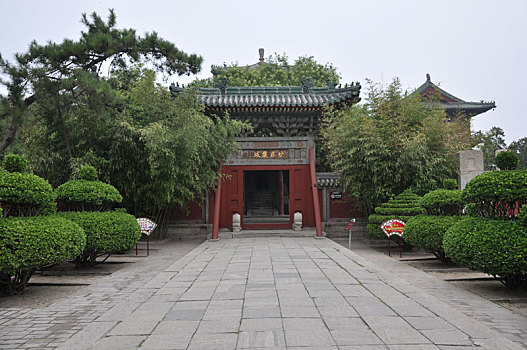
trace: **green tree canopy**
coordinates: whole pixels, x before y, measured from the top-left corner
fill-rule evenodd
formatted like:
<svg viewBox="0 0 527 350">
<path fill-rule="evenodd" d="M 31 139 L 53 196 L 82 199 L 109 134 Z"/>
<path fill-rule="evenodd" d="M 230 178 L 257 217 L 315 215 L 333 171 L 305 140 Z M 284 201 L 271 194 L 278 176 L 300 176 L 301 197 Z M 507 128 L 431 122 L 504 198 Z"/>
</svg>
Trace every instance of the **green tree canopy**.
<svg viewBox="0 0 527 350">
<path fill-rule="evenodd" d="M 517 153 L 519 158 L 518 169 L 527 169 L 527 137 L 524 137 L 512 142 L 508 147 L 508 149 L 513 151 Z"/>
<path fill-rule="evenodd" d="M 69 144 L 67 130 L 63 125 L 67 109 L 79 99 L 89 94 L 94 95 L 103 89 L 96 84 L 101 81 L 101 70 L 106 63 L 113 69 L 122 68 L 133 62 L 146 62 L 157 71 L 167 74 L 183 74 L 198 73 L 203 58 L 194 54 L 189 55 L 180 50 L 172 43 L 161 38 L 154 32 L 148 33 L 143 37 L 137 35 L 134 29 L 117 29 L 115 12 L 111 10 L 106 22 L 94 12 L 90 18 L 84 14 L 81 21 L 86 27 L 78 40 L 65 39 L 62 43 L 47 42 L 44 46 L 32 41 L 27 52 L 16 55 L 14 64 L 9 62 L 0 56 L 0 72 L 8 77 L 0 82 L 7 87 L 8 95 L 0 97 L 0 119 L 4 120 L 3 125 L 4 138 L 0 145 L 0 155 L 14 141 L 17 130 L 29 107 L 37 100 L 44 100 L 55 107 L 55 116 L 61 126 L 69 157 L 73 158 Z"/>
<path fill-rule="evenodd" d="M 504 140 L 505 134 L 501 127 L 492 127 L 489 131 L 485 132 L 480 131 L 476 132 L 474 137 L 477 141 L 476 149 L 483 151 L 484 167 L 485 170 L 495 170 L 494 160 L 497 150 L 504 149 L 506 148 L 505 139 Z"/>
<path fill-rule="evenodd" d="M 109 90 L 113 96 L 103 109 L 94 108 L 88 99 L 83 99 L 69 110 L 69 118 L 64 122 L 70 134 L 71 147 L 75 156 L 71 161 L 63 151 L 64 147 L 54 126 L 46 123 L 46 118 L 34 118 L 40 121 L 32 126 L 34 131 L 28 130 L 25 141 L 25 146 L 33 165 L 33 171 L 53 180 L 55 187 L 68 179 L 72 170 L 77 171 L 85 164 L 94 165 L 99 171 L 99 178 L 115 186 L 123 196 L 123 205 L 134 215 L 149 215 L 160 224 L 169 209 L 176 205 L 182 206 L 215 186 L 218 174 L 217 170 L 220 164 L 236 147 L 235 136 L 248 126 L 225 116 L 221 118 L 211 117 L 204 114 L 204 106 L 199 104 L 194 89 L 188 89 L 174 99 L 168 89 L 155 82 L 156 76 L 154 71 L 131 68 L 130 79 L 124 84 L 118 84 L 122 71 L 110 78 Z M 45 101 L 35 103 L 34 113 L 47 112 Z"/>
<path fill-rule="evenodd" d="M 417 94 L 408 94 L 402 90 L 399 79 L 395 79 L 384 89 L 370 82 L 364 104 L 356 105 L 337 111 L 328 111 L 324 126 L 321 132 L 333 169 L 342 173 L 342 182 L 345 190 L 355 197 L 366 214 L 372 213 L 375 207 L 408 188 L 421 195 L 441 186 L 443 179 L 455 177 L 457 167 L 456 152 L 468 147 L 470 139 L 469 128 L 462 118 L 446 123 L 444 111 L 435 103 L 424 103 Z"/>
<path fill-rule="evenodd" d="M 302 56 L 296 59 L 293 64 L 289 64 L 289 58 L 285 55 L 274 54 L 268 57 L 265 62 L 251 66 L 240 66 L 236 63 L 227 66 L 215 68 L 215 76 L 194 82 L 195 85 L 206 87 L 213 87 L 216 80 L 227 79 L 228 86 L 300 86 L 302 78 L 311 79 L 315 86 L 326 86 L 329 82 L 338 83 L 340 78 L 335 67 L 331 63 L 322 64 L 318 63 L 313 56 Z"/>
</svg>

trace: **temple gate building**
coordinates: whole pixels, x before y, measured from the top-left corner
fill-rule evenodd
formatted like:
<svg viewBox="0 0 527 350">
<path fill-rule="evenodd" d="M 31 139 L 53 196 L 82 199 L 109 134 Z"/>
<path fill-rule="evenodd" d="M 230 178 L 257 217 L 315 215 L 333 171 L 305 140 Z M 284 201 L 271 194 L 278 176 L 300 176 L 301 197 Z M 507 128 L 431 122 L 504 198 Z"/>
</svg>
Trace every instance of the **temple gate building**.
<svg viewBox="0 0 527 350">
<path fill-rule="evenodd" d="M 229 87 L 227 80 L 219 81 L 214 88 L 199 88 L 198 99 L 205 107 L 205 114 L 221 116 L 227 112 L 230 117 L 252 123 L 253 130 L 238 137 L 238 151 L 230 155 L 223 165 L 222 172 L 227 176 L 215 192 L 208 193 L 202 202 L 191 203 L 186 210 L 174 209 L 170 215 L 169 233 L 179 235 L 198 235 L 202 237 L 211 233 L 214 239 L 218 230 L 231 232 L 233 228 L 233 215 L 239 214 L 241 230 L 280 229 L 292 229 L 295 213 L 301 213 L 303 228 L 317 228 L 317 235 L 321 235 L 321 230 L 332 233 L 348 234 L 342 230 L 350 218 L 358 218 L 357 230 L 363 232 L 366 219 L 351 199 L 341 192 L 338 174 L 315 172 L 316 147 L 315 142 L 319 132 L 323 110 L 327 106 L 340 107 L 358 102 L 361 86 L 357 83 L 338 85 L 331 83 L 323 87 L 314 87 L 311 81 L 303 79 L 301 86 L 267 87 Z M 440 102 L 445 109 L 449 118 L 459 113 L 465 113 L 469 118 L 495 107 L 494 103 L 483 103 L 467 102 L 447 93 L 431 82 L 428 74 L 427 81 L 415 91 L 423 96 L 432 93 L 440 94 Z M 185 88 L 173 85 L 169 88 L 174 96 Z M 256 67 L 263 63 L 263 50 L 260 50 L 260 62 L 249 67 Z M 213 74 L 220 68 L 213 66 Z"/>
<path fill-rule="evenodd" d="M 205 105 L 207 114 L 223 115 L 227 111 L 231 118 L 251 122 L 253 131 L 237 138 L 239 149 L 225 161 L 221 172 L 228 176 L 221 186 L 219 204 L 220 210 L 214 210 L 216 194 L 211 193 L 201 206 L 201 211 L 195 203 L 186 216 L 175 216 L 175 218 L 199 221 L 203 224 L 214 224 L 214 214 L 219 215 L 218 221 L 219 229 L 232 229 L 233 214 L 239 213 L 241 218 L 241 226 L 242 230 L 267 229 L 291 229 L 295 211 L 303 214 L 303 227 L 316 227 L 315 209 L 319 211 L 320 220 L 328 220 L 331 216 L 331 206 L 336 208 L 337 216 L 354 211 L 359 214 L 351 202 L 344 201 L 341 194 L 331 200 L 328 191 L 337 188 L 336 177 L 329 174 L 320 174 L 319 178 L 313 177 L 315 166 L 315 140 L 318 134 L 324 106 L 329 105 L 337 107 L 359 101 L 360 84 L 356 83 L 339 87 L 334 84 L 324 87 L 313 87 L 309 81 L 303 79 L 302 86 L 284 87 L 229 87 L 225 85 L 212 88 L 199 88 L 198 99 Z M 276 136 L 261 137 L 255 136 L 264 133 L 269 133 Z M 183 88 L 172 87 L 175 94 Z M 318 185 L 313 192 L 313 180 Z"/>
</svg>

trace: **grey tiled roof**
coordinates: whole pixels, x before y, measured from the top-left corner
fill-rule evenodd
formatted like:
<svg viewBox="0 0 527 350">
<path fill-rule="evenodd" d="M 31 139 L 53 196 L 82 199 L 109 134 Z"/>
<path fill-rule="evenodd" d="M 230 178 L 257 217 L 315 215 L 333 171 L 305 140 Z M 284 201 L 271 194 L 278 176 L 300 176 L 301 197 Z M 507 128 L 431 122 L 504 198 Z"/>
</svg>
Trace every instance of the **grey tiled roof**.
<svg viewBox="0 0 527 350">
<path fill-rule="evenodd" d="M 329 173 L 323 172 L 325 173 L 318 173 L 316 174 L 317 182 L 317 188 L 330 187 L 339 187 L 340 185 L 339 178 L 340 180 L 341 174 L 337 173 Z"/>
<path fill-rule="evenodd" d="M 351 85 L 340 88 L 336 87 L 312 87 L 306 90 L 306 88 L 301 86 L 287 87 L 226 87 L 222 89 L 218 88 L 200 88 L 198 91 L 198 98 L 201 103 L 208 107 L 320 107 L 326 104 L 336 104 L 346 102 L 359 102 L 360 84 L 356 83 Z M 177 92 L 179 88 L 172 88 L 172 90 Z"/>
</svg>

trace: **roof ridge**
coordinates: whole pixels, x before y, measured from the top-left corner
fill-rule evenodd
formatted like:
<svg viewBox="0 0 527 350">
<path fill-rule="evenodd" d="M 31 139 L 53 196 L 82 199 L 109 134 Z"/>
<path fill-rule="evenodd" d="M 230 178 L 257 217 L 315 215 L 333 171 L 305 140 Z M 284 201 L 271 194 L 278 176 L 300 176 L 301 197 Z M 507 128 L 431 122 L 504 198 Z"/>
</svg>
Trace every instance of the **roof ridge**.
<svg viewBox="0 0 527 350">
<path fill-rule="evenodd" d="M 332 87 L 328 86 L 322 87 L 311 87 L 307 91 L 301 86 L 250 86 L 236 87 L 226 86 L 225 88 L 211 87 L 202 87 L 198 88 L 198 94 L 207 94 L 205 95 L 214 94 L 234 95 L 245 94 L 253 95 L 262 94 L 323 94 L 342 93 L 352 91 L 360 91 L 361 87 L 360 83 L 356 82 L 357 83 L 346 84 L 345 87 Z M 172 86 L 170 91 L 179 92 L 185 90 L 183 88 Z"/>
<path fill-rule="evenodd" d="M 418 87 L 414 92 L 420 94 L 427 90 L 427 89 L 431 87 L 436 91 L 450 99 L 455 101 L 456 102 L 467 102 L 447 92 L 443 89 L 441 88 L 437 85 L 431 82 L 430 74 L 426 74 L 427 79 L 425 83 Z"/>
</svg>

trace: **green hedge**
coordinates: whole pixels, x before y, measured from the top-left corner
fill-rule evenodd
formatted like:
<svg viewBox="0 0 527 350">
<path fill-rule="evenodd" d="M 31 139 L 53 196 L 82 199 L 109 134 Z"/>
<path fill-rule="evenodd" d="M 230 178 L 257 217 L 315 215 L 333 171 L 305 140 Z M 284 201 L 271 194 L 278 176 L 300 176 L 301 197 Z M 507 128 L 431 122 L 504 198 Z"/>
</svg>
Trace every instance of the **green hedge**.
<svg viewBox="0 0 527 350">
<path fill-rule="evenodd" d="M 114 211 L 106 212 L 62 212 L 57 215 L 73 221 L 83 228 L 86 235 L 86 247 L 76 260 L 80 265 L 89 265 L 95 263 L 97 257 L 106 254 L 125 251 L 131 249 L 141 237 L 141 231 L 135 217 L 126 213 Z"/>
<path fill-rule="evenodd" d="M 27 161 L 25 157 L 20 155 L 11 154 L 7 154 L 2 161 L 2 165 L 4 169 L 5 169 L 9 172 L 23 172 L 26 170 L 27 166 Z"/>
<path fill-rule="evenodd" d="M 463 207 L 462 194 L 462 190 L 455 190 L 439 189 L 430 192 L 424 195 L 420 201 L 420 205 L 425 209 L 427 214 L 432 215 L 457 215 L 461 214 Z"/>
<path fill-rule="evenodd" d="M 449 190 L 454 190 L 458 189 L 458 183 L 456 179 L 444 179 L 443 182 L 443 188 Z"/>
<path fill-rule="evenodd" d="M 457 264 L 498 277 L 506 286 L 513 288 L 527 286 L 527 228 L 517 220 L 503 219 L 487 219 L 479 217 L 467 217 L 454 224 L 445 234 L 443 244 L 446 255 Z"/>
<path fill-rule="evenodd" d="M 54 198 L 52 188 L 48 181 L 35 175 L 27 173 L 20 173 L 14 172 L 12 173 L 0 173 L 0 204 L 3 209 L 3 213 L 4 217 L 9 216 L 33 216 L 38 215 L 41 207 L 50 205 Z"/>
<path fill-rule="evenodd" d="M 23 290 L 34 271 L 43 266 L 59 263 L 69 259 L 73 259 L 82 252 L 86 244 L 86 238 L 82 229 L 76 224 L 69 220 L 56 216 L 39 216 L 26 218 L 20 217 L 12 217 L 0 219 L 0 294 L 8 294 L 19 293 Z"/>
<path fill-rule="evenodd" d="M 368 218 L 368 223 L 367 228 L 370 236 L 377 238 L 385 238 L 386 236 L 382 230 L 378 227 L 385 221 L 391 219 L 398 219 L 403 221 L 406 223 L 408 219 L 415 215 L 422 214 L 426 211 L 419 205 L 420 197 L 409 190 L 404 191 L 404 192 L 375 208 L 375 213 L 370 215 Z"/>
<path fill-rule="evenodd" d="M 381 215 L 403 215 L 410 216 L 422 214 L 424 213 L 424 209 L 421 207 L 397 207 L 393 208 L 377 207 L 375 209 L 375 213 Z"/>
<path fill-rule="evenodd" d="M 522 223 L 525 226 L 527 227 L 527 205 L 523 205 L 521 209 L 519 214 L 518 214 L 517 218 L 521 224 Z"/>
<path fill-rule="evenodd" d="M 467 184 L 465 189 L 462 194 L 462 198 L 465 203 L 474 203 L 474 210 L 478 215 L 486 217 L 507 217 L 516 215 L 516 211 L 523 204 L 527 202 L 527 170 L 512 170 L 510 171 L 498 171 L 488 172 L 478 175 Z"/>
<path fill-rule="evenodd" d="M 517 169 L 519 161 L 518 155 L 514 152 L 514 151 L 510 150 L 508 151 L 504 151 L 497 154 L 494 159 L 494 162 L 499 169 L 502 170 L 513 170 Z"/>
<path fill-rule="evenodd" d="M 122 201 L 122 197 L 116 188 L 100 181 L 76 180 L 70 180 L 55 189 L 55 194 L 60 208 L 72 211 L 93 211 L 109 209 L 115 203 L 119 203 Z"/>
<path fill-rule="evenodd" d="M 80 169 L 79 176 L 80 179 L 90 181 L 96 181 L 98 178 L 97 171 L 95 167 L 91 166 L 85 166 Z"/>
<path fill-rule="evenodd" d="M 443 238 L 445 233 L 458 221 L 463 217 L 459 216 L 443 216 L 419 215 L 409 219 L 404 230 L 404 239 L 413 246 L 424 248 L 425 251 L 433 253 L 437 258 L 445 263 L 449 263 L 450 259 L 445 254 L 443 247 Z"/>
</svg>

